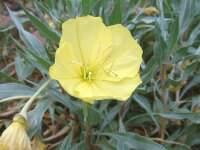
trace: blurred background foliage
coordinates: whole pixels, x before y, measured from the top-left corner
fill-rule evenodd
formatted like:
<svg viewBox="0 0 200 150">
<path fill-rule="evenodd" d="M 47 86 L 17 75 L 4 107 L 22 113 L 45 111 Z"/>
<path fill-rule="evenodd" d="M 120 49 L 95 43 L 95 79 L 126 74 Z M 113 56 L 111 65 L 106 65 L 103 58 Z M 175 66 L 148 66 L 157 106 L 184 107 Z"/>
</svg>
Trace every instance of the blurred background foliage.
<svg viewBox="0 0 200 150">
<path fill-rule="evenodd" d="M 30 114 L 29 124 L 34 125 L 33 129 L 27 129 L 30 139 L 36 134 L 42 142 L 48 145 L 49 149 L 64 150 L 101 150 L 129 150 L 133 149 L 142 150 L 185 150 L 189 149 L 200 150 L 200 130 L 199 126 L 200 120 L 200 43 L 200 0 L 78 0 L 30 0 L 26 1 L 0 1 L 0 51 L 1 55 L 0 64 L 0 100 L 0 134 L 10 123 L 13 115 L 21 109 L 28 98 L 49 78 L 48 71 L 49 67 L 54 63 L 54 55 L 59 43 L 61 32 L 62 23 L 69 19 L 78 16 L 92 15 L 101 17 L 106 25 L 122 24 L 129 29 L 135 39 L 137 39 L 143 50 L 143 61 L 140 72 L 143 82 L 126 102 L 121 102 L 113 100 L 96 101 L 94 105 L 89 105 L 88 121 L 90 134 L 86 136 L 85 128 L 83 122 L 82 105 L 82 101 L 68 95 L 59 85 L 56 81 L 52 82 L 38 98 L 32 107 Z"/>
</svg>

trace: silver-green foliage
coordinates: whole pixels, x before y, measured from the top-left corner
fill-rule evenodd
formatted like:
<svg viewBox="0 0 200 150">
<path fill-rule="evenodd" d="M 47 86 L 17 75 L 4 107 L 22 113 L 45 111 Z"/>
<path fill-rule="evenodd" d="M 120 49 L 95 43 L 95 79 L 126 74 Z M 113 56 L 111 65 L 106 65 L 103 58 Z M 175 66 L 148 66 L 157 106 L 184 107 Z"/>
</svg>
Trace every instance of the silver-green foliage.
<svg viewBox="0 0 200 150">
<path fill-rule="evenodd" d="M 1 76 L 16 83 L 4 83 L 0 84 L 0 99 L 23 97 L 30 96 L 39 88 L 40 84 L 49 78 L 48 71 L 50 65 L 54 63 L 54 57 L 52 53 L 57 49 L 61 32 L 61 26 L 64 21 L 77 16 L 93 15 L 102 17 L 105 24 L 110 25 L 120 23 L 127 27 L 135 38 L 137 38 L 143 50 L 143 62 L 141 66 L 141 77 L 143 81 L 127 102 L 120 102 L 108 100 L 96 102 L 94 105 L 89 105 L 88 110 L 88 121 L 91 132 L 91 141 L 94 147 L 99 147 L 104 150 L 129 150 L 132 148 L 140 150 L 186 149 L 192 147 L 197 150 L 200 143 L 199 137 L 200 109 L 200 74 L 199 59 L 200 61 L 199 33 L 200 21 L 199 0 L 164 0 L 141 1 L 119 0 L 60 0 L 56 1 L 50 0 L 45 0 L 45 2 L 34 0 L 34 4 L 37 14 L 32 13 L 23 6 L 21 6 L 26 18 L 17 18 L 12 10 L 7 8 L 15 26 L 19 30 L 19 35 L 25 45 L 21 45 L 15 38 L 11 37 L 13 41 L 18 47 L 14 63 L 18 77 L 17 80 L 4 73 L 4 69 L 1 70 L 0 75 Z M 41 132 L 42 118 L 45 112 L 49 109 L 53 112 L 59 109 L 58 103 L 67 108 L 69 115 L 77 119 L 72 126 L 63 121 L 67 125 L 72 129 L 77 125 L 82 128 L 78 137 L 73 137 L 73 130 L 64 138 L 62 143 L 57 148 L 57 150 L 70 149 L 89 149 L 84 137 L 85 129 L 83 124 L 82 105 L 80 101 L 58 91 L 61 90 L 56 81 L 53 81 L 40 96 L 35 108 L 30 113 L 31 116 L 30 121 L 31 124 L 37 123 L 34 129 L 28 129 L 29 136 L 33 136 L 36 132 Z M 166 141 L 175 141 L 184 145 L 163 142 L 160 144 L 152 141 L 151 137 L 160 137 L 159 132 L 163 127 L 163 120 L 168 123 L 165 127 L 165 136 Z M 45 38 L 45 43 L 43 43 L 31 33 L 24 28 L 23 23 L 27 22 L 36 27 L 41 37 Z M 44 79 L 38 83 L 30 82 L 28 78 L 36 68 L 40 71 Z M 149 6 L 155 6 L 159 11 L 159 15 L 153 14 L 149 16 L 142 13 L 143 9 Z M 170 91 L 171 86 L 177 87 L 184 82 L 184 86 L 178 89 L 175 93 Z M 51 27 L 44 15 L 44 13 L 49 17 L 54 24 L 56 28 Z M 137 15 L 134 11 L 140 6 L 141 10 Z M 13 25 L 2 31 L 13 30 Z M 184 68 L 181 68 L 184 63 L 190 61 Z M 26 82 L 30 83 L 32 87 L 27 87 Z M 51 113 L 52 123 L 55 115 Z"/>
</svg>

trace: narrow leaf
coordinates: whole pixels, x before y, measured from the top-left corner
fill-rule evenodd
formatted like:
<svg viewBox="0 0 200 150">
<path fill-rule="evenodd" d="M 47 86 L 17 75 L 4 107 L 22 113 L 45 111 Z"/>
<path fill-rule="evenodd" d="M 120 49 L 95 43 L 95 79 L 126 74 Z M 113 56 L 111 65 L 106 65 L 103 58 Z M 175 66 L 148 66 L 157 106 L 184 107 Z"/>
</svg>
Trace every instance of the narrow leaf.
<svg viewBox="0 0 200 150">
<path fill-rule="evenodd" d="M 8 11 L 11 18 L 15 24 L 18 30 L 19 30 L 19 34 L 21 38 L 28 48 L 32 50 L 35 53 L 41 57 L 42 57 L 47 60 L 49 60 L 48 56 L 44 47 L 40 41 L 39 39 L 38 39 L 33 35 L 27 31 L 25 31 L 22 25 L 11 10 L 6 6 Z"/>
<path fill-rule="evenodd" d="M 23 84 L 23 83 L 12 77 L 7 75 L 8 74 L 4 74 L 4 73 L 0 71 L 0 76 L 8 80 L 10 80 L 14 82 Z"/>
<path fill-rule="evenodd" d="M 26 14 L 34 25 L 35 25 L 39 32 L 41 36 L 42 36 L 48 39 L 53 40 L 57 42 L 59 42 L 60 38 L 56 33 L 51 30 L 43 23 L 36 17 L 28 11 L 27 12 L 26 8 L 21 5 L 22 9 L 24 10 Z"/>
<path fill-rule="evenodd" d="M 134 133 L 130 132 L 125 133 L 121 133 L 117 132 L 119 133 L 101 133 L 100 135 L 110 136 L 111 137 L 117 140 L 118 141 L 120 141 L 125 144 L 133 148 L 133 149 L 150 150 L 167 150 L 164 147 L 159 144 L 156 143 L 144 137 Z"/>
<path fill-rule="evenodd" d="M 169 52 L 172 52 L 173 49 L 178 40 L 179 36 L 179 17 L 176 17 L 176 18 L 173 23 L 171 27 L 169 39 Z"/>
<path fill-rule="evenodd" d="M 41 57 L 34 53 L 30 50 L 28 48 L 24 48 L 39 62 L 45 69 L 49 70 L 49 69 L 51 65 L 50 63 Z"/>
<path fill-rule="evenodd" d="M 109 17 L 109 25 L 111 25 L 119 23 L 121 24 L 122 20 L 122 15 L 121 4 L 120 0 L 115 0 L 114 3 L 114 7 L 112 13 Z"/>
</svg>

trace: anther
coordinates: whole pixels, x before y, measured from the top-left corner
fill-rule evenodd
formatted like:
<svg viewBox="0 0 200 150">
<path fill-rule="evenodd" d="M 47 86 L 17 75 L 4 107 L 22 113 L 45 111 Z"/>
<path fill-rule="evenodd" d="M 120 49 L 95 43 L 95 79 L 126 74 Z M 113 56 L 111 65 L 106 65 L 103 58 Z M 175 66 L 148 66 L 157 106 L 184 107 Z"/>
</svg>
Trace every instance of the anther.
<svg viewBox="0 0 200 150">
<path fill-rule="evenodd" d="M 92 73 L 93 72 L 89 72 L 87 78 L 85 79 L 90 79 L 90 77 Z"/>
</svg>

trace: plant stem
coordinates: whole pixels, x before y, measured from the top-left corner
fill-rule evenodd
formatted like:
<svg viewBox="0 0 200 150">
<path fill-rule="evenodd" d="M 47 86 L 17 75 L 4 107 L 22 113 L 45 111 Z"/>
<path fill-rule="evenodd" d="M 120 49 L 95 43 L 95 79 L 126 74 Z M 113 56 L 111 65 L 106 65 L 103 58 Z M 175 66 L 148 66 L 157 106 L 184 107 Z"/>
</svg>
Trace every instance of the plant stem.
<svg viewBox="0 0 200 150">
<path fill-rule="evenodd" d="M 84 102 L 83 100 L 83 113 L 85 126 L 86 130 L 86 134 L 88 135 L 89 130 L 87 121 L 88 111 L 87 106 L 87 102 Z"/>
<path fill-rule="evenodd" d="M 10 97 L 3 99 L 0 100 L 0 103 L 11 101 L 13 100 L 24 99 L 30 98 L 32 96 L 12 96 L 14 97 Z"/>
<path fill-rule="evenodd" d="M 165 76 L 166 70 L 165 71 L 166 67 L 166 63 L 164 63 L 162 64 L 161 73 L 161 86 L 162 98 L 164 110 L 165 113 L 167 110 L 167 93 L 164 87 L 165 83 L 165 78 L 166 74 Z M 165 118 L 161 118 L 160 121 L 161 119 L 161 139 L 163 139 L 164 141 L 165 137 L 165 133 L 167 121 Z"/>
<path fill-rule="evenodd" d="M 86 135 L 85 139 L 87 142 L 89 146 L 90 150 L 93 150 L 93 145 L 91 139 L 91 129 L 90 131 L 89 126 L 87 121 L 88 111 L 87 102 L 84 102 L 83 100 L 83 110 L 84 122 L 86 130 Z"/>
<path fill-rule="evenodd" d="M 167 94 L 165 88 L 164 90 L 165 78 L 165 70 L 166 66 L 165 62 L 162 66 L 161 75 L 161 83 L 162 97 L 164 107 L 164 111 L 167 111 Z"/>
<path fill-rule="evenodd" d="M 26 117 L 27 113 L 28 110 L 31 105 L 34 101 L 35 99 L 41 92 L 52 80 L 53 79 L 50 79 L 46 81 L 34 94 L 25 105 L 22 109 L 20 113 L 22 115 L 25 117 Z"/>
</svg>

